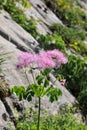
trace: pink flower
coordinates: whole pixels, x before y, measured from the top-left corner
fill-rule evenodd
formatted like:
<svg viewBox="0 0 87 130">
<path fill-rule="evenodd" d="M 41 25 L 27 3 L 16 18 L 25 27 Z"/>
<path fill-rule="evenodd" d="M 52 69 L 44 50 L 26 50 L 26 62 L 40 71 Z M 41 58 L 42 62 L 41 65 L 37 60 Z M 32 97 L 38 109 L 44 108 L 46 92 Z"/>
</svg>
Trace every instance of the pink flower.
<svg viewBox="0 0 87 130">
<path fill-rule="evenodd" d="M 61 65 L 62 64 L 66 64 L 67 62 L 67 58 L 64 57 L 63 53 L 56 49 L 55 49 L 51 51 L 47 51 L 48 57 L 50 57 L 55 61 L 56 65 L 57 68 L 58 66 L 58 69 Z"/>
<path fill-rule="evenodd" d="M 61 52 L 59 50 L 55 49 L 53 50 L 51 50 L 47 51 L 47 54 L 52 57 L 54 57 L 60 55 Z"/>
<path fill-rule="evenodd" d="M 51 57 L 48 57 L 47 52 L 43 52 L 39 55 L 38 62 L 38 68 L 40 69 L 53 68 L 55 67 L 55 62 L 53 61 Z"/>
<path fill-rule="evenodd" d="M 22 52 L 18 57 L 18 61 L 17 68 L 20 68 L 27 67 L 33 63 L 34 62 L 35 54 L 35 53 Z"/>
<path fill-rule="evenodd" d="M 56 49 L 54 50 L 44 51 L 39 54 L 25 52 L 21 53 L 18 57 L 18 61 L 17 68 L 19 68 L 19 69 L 24 67 L 33 66 L 31 65 L 36 64 L 38 68 L 39 69 L 43 69 L 41 70 L 48 68 L 55 68 L 55 67 L 59 68 L 61 65 L 62 64 L 66 64 L 67 62 L 67 58 L 64 57 L 63 53 Z"/>
</svg>

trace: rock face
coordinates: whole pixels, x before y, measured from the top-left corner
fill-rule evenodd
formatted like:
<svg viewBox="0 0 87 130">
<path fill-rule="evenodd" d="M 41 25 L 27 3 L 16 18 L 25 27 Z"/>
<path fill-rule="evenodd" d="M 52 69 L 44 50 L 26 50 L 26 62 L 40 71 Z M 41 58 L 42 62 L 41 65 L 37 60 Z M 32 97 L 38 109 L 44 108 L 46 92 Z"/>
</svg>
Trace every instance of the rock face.
<svg viewBox="0 0 87 130">
<path fill-rule="evenodd" d="M 78 2 L 82 8 L 85 8 L 83 9 L 87 10 L 87 0 L 78 0 Z"/>
<path fill-rule="evenodd" d="M 22 85 L 26 86 L 28 83 L 26 79 L 24 74 L 16 69 L 17 57 L 20 52 L 25 51 L 31 52 L 35 51 L 35 50 L 39 44 L 34 38 L 21 27 L 14 21 L 13 21 L 8 13 L 2 10 L 1 12 L 0 10 L 0 54 L 2 54 L 5 60 L 2 65 L 3 72 L 5 75 L 6 80 L 8 81 L 9 85 L 10 88 L 16 85 L 16 86 L 20 86 Z M 51 33 L 51 32 L 47 26 L 55 22 L 62 23 L 45 5 L 41 0 L 30 0 L 31 6 L 30 12 L 27 8 L 25 11 L 26 16 L 29 17 L 32 15 L 32 16 L 38 20 L 39 19 L 43 20 L 36 26 L 39 28 L 38 31 L 43 33 L 44 34 Z M 68 103 L 72 105 L 76 102 L 75 98 L 67 91 L 65 87 L 60 84 L 61 83 L 57 81 L 54 83 L 55 79 L 56 80 L 54 76 L 51 73 L 50 78 L 50 82 L 54 84 L 55 86 L 60 88 L 63 94 L 62 97 L 60 97 L 58 102 L 50 103 L 49 102 L 47 98 L 48 97 L 44 97 L 42 103 L 42 108 L 47 110 L 52 113 L 56 113 L 59 109 L 60 106 L 65 104 Z M 5 125 L 6 126 L 7 122 L 12 120 L 14 125 L 13 124 L 13 129 L 15 129 L 14 124 L 15 126 L 15 122 L 13 118 L 11 117 L 15 117 L 14 111 L 14 107 L 17 107 L 17 103 L 20 107 L 20 103 L 18 100 L 15 96 L 8 96 L 10 97 L 6 97 L 3 101 L 1 98 L 0 103 L 0 130 L 5 130 L 3 129 Z M 33 81 L 33 79 L 31 74 L 29 74 L 29 78 L 32 83 Z M 25 101 L 25 106 L 26 108 L 28 104 Z M 46 10 L 47 8 L 47 12 Z M 4 123 L 4 126 L 3 125 Z"/>
</svg>

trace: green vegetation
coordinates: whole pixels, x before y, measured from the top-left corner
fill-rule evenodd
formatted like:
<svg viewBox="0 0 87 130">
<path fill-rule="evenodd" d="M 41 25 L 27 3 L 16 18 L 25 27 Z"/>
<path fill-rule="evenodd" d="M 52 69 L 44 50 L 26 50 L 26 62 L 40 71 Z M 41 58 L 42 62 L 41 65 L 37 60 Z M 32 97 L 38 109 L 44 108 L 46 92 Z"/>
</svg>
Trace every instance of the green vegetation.
<svg viewBox="0 0 87 130">
<path fill-rule="evenodd" d="M 52 36 L 50 35 L 48 35 L 44 36 L 39 34 L 37 30 L 36 23 L 37 21 L 35 19 L 31 18 L 30 19 L 26 18 L 26 17 L 22 9 L 20 9 L 17 5 L 16 7 L 16 2 L 18 2 L 22 3 L 22 5 L 26 7 L 30 7 L 28 2 L 24 0 L 10 0 L 8 3 L 8 0 L 2 0 L 0 7 L 1 8 L 5 9 L 8 13 L 9 12 L 13 19 L 19 24 L 35 38 L 37 39 L 40 44 L 40 46 L 46 50 L 48 49 L 52 49 L 56 48 L 60 50 L 65 50 L 66 45 L 68 45 L 67 46 L 71 43 L 77 42 L 81 43 L 83 43 L 79 41 L 85 40 L 84 39 L 86 35 L 85 31 L 77 28 L 69 28 L 65 26 L 58 24 L 53 24 L 50 28 L 53 32 Z M 83 51 L 79 48 L 83 48 L 81 47 L 84 45 L 80 44 L 77 47 L 73 45 L 69 46 L 76 50 L 75 51 L 79 52 L 82 51 L 81 54 L 85 54 L 83 53 L 87 51 L 87 50 L 85 46 L 84 47 Z M 65 42 L 66 44 L 65 46 Z M 54 33 L 55 32 L 57 33 Z"/>
<path fill-rule="evenodd" d="M 87 113 L 87 56 L 86 58 L 87 52 L 87 46 L 84 42 L 86 36 L 87 24 L 87 17 L 82 9 L 78 4 L 77 0 L 45 0 L 47 5 L 51 8 L 58 17 L 59 18 L 63 21 L 64 25 L 54 23 L 53 25 L 49 27 L 52 32 L 51 36 L 50 34 L 44 35 L 40 35 L 37 30 L 36 23 L 37 21 L 33 18 L 27 19 L 22 8 L 21 10 L 16 4 L 17 1 L 25 7 L 30 8 L 30 3 L 26 0 L 0 0 L 0 9 L 3 9 L 7 11 L 15 21 L 34 37 L 40 44 L 41 48 L 43 48 L 46 50 L 50 50 L 57 49 L 61 50 L 66 53 L 66 50 L 70 49 L 70 51 L 71 55 L 67 56 L 68 58 L 68 63 L 60 68 L 61 69 L 55 69 L 54 74 L 58 79 L 64 79 L 66 80 L 65 85 L 66 88 L 76 97 L 79 102 L 79 106 L 82 110 L 84 115 L 86 115 Z M 31 113 L 30 112 L 28 118 L 25 114 L 20 120 L 18 120 L 17 126 L 17 130 L 34 130 L 38 129 L 43 130 L 86 130 L 87 128 L 87 127 L 83 125 L 84 124 L 78 122 L 71 111 L 59 111 L 61 112 L 56 115 L 48 115 L 46 116 L 44 112 L 40 118 L 40 114 L 36 113 L 37 115 L 34 115 L 31 117 Z M 49 82 L 45 74 L 48 74 L 46 73 L 42 73 L 35 79 L 37 79 L 37 83 L 38 85 L 35 84 L 29 85 L 27 89 L 24 88 L 26 87 L 21 86 L 19 87 L 17 86 L 11 91 L 14 92 L 18 95 L 20 100 L 23 98 L 29 101 L 31 101 L 32 98 L 35 94 L 39 99 L 39 109 L 38 111 L 40 112 L 40 104 L 41 98 L 45 95 L 49 96 L 51 102 L 58 100 L 58 96 L 60 96 L 61 92 L 57 89 L 49 89 Z M 3 58 L 1 54 L 0 57 L 0 67 L 3 60 Z M 40 124 L 38 127 L 37 129 L 37 125 L 40 120 Z M 45 87 L 41 84 L 44 82 Z M 38 114 L 39 119 L 36 119 Z M 73 52 L 75 52 L 75 55 L 73 55 Z M 1 66 L 0 69 L 1 71 Z"/>
<path fill-rule="evenodd" d="M 58 24 L 54 23 L 50 28 L 54 34 L 55 32 L 60 36 L 61 36 L 64 41 L 67 45 L 67 47 L 74 49 L 77 53 L 82 55 L 86 55 L 87 51 L 87 49 L 86 45 L 83 40 L 84 40 L 86 35 L 86 31 L 84 30 L 87 30 L 87 17 L 84 11 L 79 5 L 77 0 L 72 0 L 74 1 L 68 0 L 45 0 L 46 4 L 51 8 L 54 12 L 62 21 L 66 26 L 65 26 Z M 73 43 L 77 43 L 79 45 L 77 45 Z"/>
<path fill-rule="evenodd" d="M 86 79 L 87 75 L 87 59 L 85 62 L 85 59 L 80 59 L 82 58 L 77 56 L 71 55 L 68 57 L 68 63 L 62 67 L 61 68 L 61 69 L 55 71 L 57 75 L 55 76 L 59 77 L 61 74 L 61 78 L 66 79 L 66 83 L 65 85 L 68 90 L 79 100 L 79 104 L 83 112 L 86 113 L 87 111 L 86 112 L 87 104 L 87 93 L 86 95 L 87 87 L 87 77 Z"/>
<path fill-rule="evenodd" d="M 76 54 L 80 54 L 84 56 L 87 54 L 87 45 L 84 41 L 84 40 L 86 36 L 86 31 L 81 29 L 68 27 L 60 24 L 54 23 L 54 24 L 50 26 L 50 28 L 53 33 L 54 39 L 56 39 L 56 38 L 59 39 L 56 37 L 55 36 L 55 34 L 59 37 L 59 35 L 66 44 L 67 49 L 71 49 L 71 48 L 75 50 Z M 59 47 L 56 46 L 56 42 L 55 44 L 55 48 L 62 49 L 64 49 L 64 45 L 62 41 L 61 42 L 60 46 L 58 43 L 58 45 Z M 44 39 L 46 39 L 46 38 L 44 38 L 43 40 L 44 42 L 46 41 Z M 46 40 L 47 41 L 49 39 Z"/>
<path fill-rule="evenodd" d="M 54 23 L 51 27 L 50 25 L 50 29 L 51 29 L 53 33 L 55 32 L 62 37 L 62 38 L 65 42 L 65 43 L 69 44 L 75 42 L 75 41 L 79 41 L 84 40 L 85 36 L 86 36 L 86 32 L 83 30 L 74 28 L 70 28 L 63 25 Z"/>
<path fill-rule="evenodd" d="M 41 121 L 40 130 L 86 130 L 87 128 L 87 126 L 84 125 L 80 122 L 82 122 L 80 118 L 77 121 L 77 119 L 74 115 L 74 110 L 72 109 L 68 106 L 69 107 L 62 107 L 62 110 L 61 108 L 60 112 L 55 115 L 53 115 L 49 114 L 49 116 L 45 111 L 42 117 L 41 115 Z M 17 126 L 17 130 L 36 130 L 37 126 L 37 118 L 36 113 L 37 113 L 36 111 L 32 111 L 28 109 L 25 113 L 23 117 L 24 118 L 21 118 L 18 122 Z M 33 115 L 33 117 L 30 116 Z"/>
<path fill-rule="evenodd" d="M 24 123 L 23 121 L 22 124 L 21 124 L 23 128 L 21 129 L 29 129 L 31 130 L 34 126 L 35 128 L 35 130 L 38 129 L 36 130 L 40 130 L 40 124 L 41 120 L 40 116 L 41 110 L 41 102 L 42 96 L 43 98 L 46 94 L 49 98 L 49 101 L 52 102 L 57 101 L 59 96 L 63 95 L 62 94 L 61 92 L 57 87 L 56 89 L 53 85 L 49 85 L 49 81 L 48 78 L 47 78 L 50 72 L 50 70 L 49 69 L 45 69 L 45 70 L 40 72 L 40 75 L 37 76 L 36 79 L 35 83 L 28 86 L 26 90 L 25 87 L 21 86 L 20 87 L 18 86 L 13 87 L 11 91 L 12 93 L 15 92 L 19 98 L 19 100 L 21 100 L 25 99 L 29 101 L 31 101 L 33 96 L 36 96 L 38 99 L 38 103 L 39 107 L 38 105 L 37 121 L 35 122 L 30 121 L 25 118 L 25 122 L 23 118 Z M 21 127 L 19 124 L 20 128 L 21 128 Z M 33 117 L 32 118 L 33 120 Z"/>
<path fill-rule="evenodd" d="M 79 28 L 79 27 L 81 28 L 85 28 L 86 30 L 87 23 L 86 25 L 87 21 L 87 18 L 85 14 L 82 10 L 80 6 L 78 4 L 77 0 L 72 0 L 74 1 L 68 0 L 55 0 L 49 1 L 51 0 L 45 0 L 47 5 L 50 6 L 50 7 L 63 22 L 65 25 L 71 27 L 69 26 L 74 27 L 75 27 L 75 26 Z"/>
<path fill-rule="evenodd" d="M 6 6 L 10 5 L 8 8 L 10 9 L 11 4 L 12 5 L 16 5 L 16 2 L 18 2 L 24 6 L 25 7 L 29 8 L 30 6 L 29 2 L 26 0 L 0 0 L 0 9 L 2 9 Z"/>
<path fill-rule="evenodd" d="M 66 45 L 61 36 L 58 35 L 54 33 L 53 35 L 39 35 L 37 39 L 40 44 L 41 48 L 44 48 L 46 50 L 53 50 L 54 49 L 65 50 Z"/>
<path fill-rule="evenodd" d="M 71 47 L 74 51 L 75 49 L 76 54 L 80 54 L 80 55 L 85 57 L 87 54 L 87 45 L 84 41 L 80 41 L 78 42 L 74 42 L 74 43 L 69 45 L 71 50 Z"/>
</svg>

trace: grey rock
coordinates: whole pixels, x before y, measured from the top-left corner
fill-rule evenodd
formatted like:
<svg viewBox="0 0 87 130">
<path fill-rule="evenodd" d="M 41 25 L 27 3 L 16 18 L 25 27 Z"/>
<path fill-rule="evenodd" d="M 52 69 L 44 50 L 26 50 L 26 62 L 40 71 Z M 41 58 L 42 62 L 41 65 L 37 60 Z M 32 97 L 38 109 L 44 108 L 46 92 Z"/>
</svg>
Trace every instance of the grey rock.
<svg viewBox="0 0 87 130">
<path fill-rule="evenodd" d="M 25 86 L 25 88 L 28 84 L 28 82 L 26 78 L 24 73 L 22 71 L 18 71 L 16 67 L 17 59 L 18 55 L 22 52 L 25 51 L 32 52 L 36 50 L 37 52 L 40 48 L 39 47 L 39 43 L 28 33 L 14 21 L 13 21 L 8 13 L 2 10 L 1 12 L 0 10 L 0 54 L 2 54 L 5 60 L 2 65 L 3 73 L 5 74 L 6 80 L 8 80 L 10 88 L 11 88 L 14 86 Z M 36 0 L 30 0 L 31 5 L 31 10 L 30 14 L 28 12 L 27 14 L 25 9 L 25 12 L 28 18 L 32 13 L 32 16 L 36 17 L 37 19 L 41 18 L 42 22 L 41 23 L 41 28 L 39 31 L 43 32 L 43 34 L 46 34 L 47 32 L 51 33 L 47 26 L 48 25 L 50 25 L 55 22 L 58 23 L 62 24 L 62 22 L 47 8 L 43 2 L 39 0 L 35 1 Z M 42 102 L 41 109 L 47 109 L 48 111 L 49 112 L 55 114 L 63 104 L 67 104 L 68 102 L 71 106 L 72 105 L 75 103 L 76 103 L 76 99 L 67 91 L 65 87 L 61 85 L 58 81 L 57 82 L 55 78 L 51 73 L 50 78 L 50 83 L 61 89 L 61 90 L 63 94 L 59 99 L 58 102 L 55 102 L 51 104 L 46 96 L 43 97 Z M 22 108 L 22 104 L 23 104 L 25 109 L 31 104 L 29 102 L 29 105 L 26 101 L 22 102 L 24 103 L 18 101 L 18 99 L 10 97 L 9 97 L 7 98 L 6 99 L 7 105 L 10 106 L 10 109 L 14 117 L 15 117 L 14 112 L 14 107 L 16 107 L 16 109 L 19 105 L 21 110 Z M 4 108 L 6 107 L 1 101 L 0 104 L 0 122 L 2 127 L 2 124 L 5 124 L 5 122 L 2 118 L 2 114 L 4 113 L 8 113 L 6 114 L 10 116 L 12 115 Z M 33 78 L 31 73 L 28 74 L 28 75 L 30 83 L 34 83 Z M 37 104 L 38 105 L 37 99 L 35 98 L 31 103 Z M 37 71 L 33 71 L 35 75 L 39 73 L 38 70 Z M 46 7 L 47 9 L 47 13 L 43 11 Z M 40 24 L 39 27 L 40 29 Z M 45 30 L 46 28 L 46 32 Z"/>
<path fill-rule="evenodd" d="M 87 10 L 87 0 L 78 0 L 79 5 L 83 8 Z"/>
<path fill-rule="evenodd" d="M 0 46 L 2 46 L 2 49 L 1 49 L 3 53 L 8 53 L 7 56 L 6 60 L 3 64 L 3 72 L 5 73 L 6 77 L 9 82 L 10 86 L 12 87 L 16 85 L 17 86 L 22 85 L 26 86 L 28 84 L 24 74 L 16 69 L 17 57 L 18 55 L 21 51 L 20 47 L 21 45 L 26 48 L 26 52 L 28 50 L 33 51 L 31 45 L 29 44 L 27 45 L 25 41 L 21 40 L 24 39 L 28 39 L 26 40 L 33 42 L 31 41 L 35 41 L 36 42 L 34 38 L 20 27 L 20 26 L 15 23 L 12 19 L 8 20 L 8 22 L 10 26 L 7 26 L 7 19 L 3 18 L 3 15 L 1 14 L 2 15 L 1 18 L 3 20 L 2 24 L 4 25 L 0 26 L 2 29 L 2 31 L 4 27 L 4 29 L 3 33 L 4 31 L 7 35 L 8 33 L 7 29 L 8 31 L 9 29 L 9 36 L 12 36 L 10 37 L 15 39 L 13 40 L 17 40 L 18 44 L 18 45 L 16 43 L 14 46 L 14 43 L 10 41 L 9 40 L 4 38 L 4 37 L 0 36 Z M 56 86 L 60 87 L 63 93 L 63 94 L 62 98 L 60 102 L 61 102 L 63 98 L 63 102 L 67 102 L 74 103 L 75 99 L 66 89 L 57 82 Z M 29 74 L 30 82 L 34 82 L 33 81 L 31 74 Z M 11 35 L 14 34 L 14 37 Z M 19 45 L 19 47 L 19 48 L 16 47 Z M 22 38 L 22 39 L 20 38 L 21 36 Z M 51 78 L 52 80 L 54 79 L 52 78 Z M 15 25 L 15 29 L 14 27 Z M 38 43 L 37 44 L 38 46 Z"/>
<path fill-rule="evenodd" d="M 53 23 L 58 23 L 62 24 L 62 21 L 58 19 L 54 13 L 48 8 L 46 8 L 48 7 L 44 4 L 45 3 L 40 0 L 30 0 L 28 1 L 32 4 L 30 5 L 34 5 L 33 6 L 43 18 L 45 21 L 44 21 L 47 25 L 51 25 Z"/>
<path fill-rule="evenodd" d="M 25 8 L 18 4 L 16 5 L 23 9 L 25 14 L 27 18 L 31 18 L 31 17 L 35 19 L 36 21 L 37 31 L 41 34 L 45 35 L 48 34 L 52 34 L 52 33 L 48 27 L 49 26 L 53 24 L 54 23 L 58 23 L 63 24 L 61 20 L 57 18 L 57 16 L 48 8 L 47 7 L 44 3 L 44 2 L 40 0 L 34 1 L 36 0 L 31 0 L 29 1 L 31 5 L 29 9 Z"/>
<path fill-rule="evenodd" d="M 19 72 L 16 68 L 17 59 L 18 53 L 19 55 L 22 50 L 20 48 L 21 44 L 24 48 L 25 46 L 26 52 L 27 50 L 30 51 L 34 51 L 34 49 L 38 44 L 32 36 L 29 34 L 22 28 L 10 18 L 8 19 L 7 20 L 4 16 L 3 18 L 3 14 L 0 14 L 0 17 L 2 21 L 0 25 L 1 30 L 3 30 L 3 34 L 4 33 L 14 39 L 15 42 L 16 40 L 18 44 L 13 45 L 15 44 L 13 42 L 8 40 L 7 38 L 2 35 L 1 37 L 0 35 L 0 46 L 3 48 L 1 49 L 3 53 L 8 53 L 6 58 L 6 60 L 3 64 L 3 71 L 5 74 L 8 81 L 9 81 L 10 87 L 12 87 L 16 85 L 17 86 L 18 84 L 18 86 L 22 85 L 26 86 L 28 83 L 26 79 L 24 74 L 20 71 Z M 62 89 L 63 94 L 62 98 L 59 99 L 61 99 L 60 102 L 61 104 L 62 100 L 64 102 L 72 103 L 71 104 L 75 102 L 75 98 L 65 89 L 67 88 L 65 88 L 58 83 L 60 82 L 56 82 L 56 86 L 57 86 Z M 26 44 L 26 42 L 22 40 L 24 39 L 29 41 L 27 42 L 30 42 L 35 41 L 36 43 L 36 45 L 34 46 L 30 44 Z M 29 74 L 29 78 L 30 82 L 33 82 L 33 79 L 31 74 Z M 50 79 L 53 80 L 54 76 Z M 19 49 L 18 47 L 19 45 Z M 52 80 L 51 82 L 53 82 Z"/>
<path fill-rule="evenodd" d="M 7 122 L 5 122 L 9 119 L 7 119 L 8 117 L 8 115 L 4 106 L 1 100 L 0 101 L 0 130 L 3 130 L 3 127 L 6 126 L 7 126 Z"/>
<path fill-rule="evenodd" d="M 9 15 L 10 14 L 8 14 L 4 11 L 2 9 L 0 16 L 0 35 L 2 36 L 9 41 L 16 45 L 17 48 L 23 51 L 29 51 L 31 50 L 30 47 L 33 49 L 34 48 L 38 45 L 37 41 L 28 33 L 23 29 L 22 30 L 22 26 L 21 28 L 17 23 L 13 21 Z M 2 15 L 8 15 L 6 16 L 10 19 L 8 19 Z M 32 44 L 34 41 L 35 43 L 34 45 Z"/>
<path fill-rule="evenodd" d="M 31 17 L 35 19 L 36 21 L 37 30 L 40 34 L 44 34 L 44 35 L 48 33 L 51 34 L 51 32 L 47 26 L 46 24 L 46 20 L 42 17 L 44 16 L 41 16 L 35 8 L 31 5 L 30 9 L 26 9 L 25 7 L 24 12 L 27 18 L 31 18 Z"/>
</svg>

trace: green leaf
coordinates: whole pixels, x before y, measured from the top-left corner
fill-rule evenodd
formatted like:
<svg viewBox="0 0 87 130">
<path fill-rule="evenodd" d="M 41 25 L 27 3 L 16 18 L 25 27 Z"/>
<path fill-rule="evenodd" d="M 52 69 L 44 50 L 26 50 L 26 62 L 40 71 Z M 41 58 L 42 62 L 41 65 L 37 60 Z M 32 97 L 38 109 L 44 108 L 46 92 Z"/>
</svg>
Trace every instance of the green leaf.
<svg viewBox="0 0 87 130">
<path fill-rule="evenodd" d="M 42 82 L 43 84 L 44 76 L 42 75 L 38 75 L 36 78 L 38 84 L 41 85 Z"/>
<path fill-rule="evenodd" d="M 27 8 L 30 8 L 30 3 L 28 1 L 24 0 L 22 0 L 22 5 Z"/>
<path fill-rule="evenodd" d="M 25 90 L 24 86 L 15 86 L 11 89 L 11 93 L 14 93 L 14 91 L 19 98 L 19 100 L 22 100 L 23 98 L 24 92 L 25 94 Z"/>
<path fill-rule="evenodd" d="M 35 93 L 34 93 L 32 89 L 32 85 L 29 85 L 26 90 L 25 94 L 24 95 L 24 99 L 25 99 L 29 101 L 31 101 L 33 96 L 34 96 Z"/>
<path fill-rule="evenodd" d="M 32 86 L 33 93 L 34 92 L 37 97 L 41 97 L 43 95 L 44 91 L 44 86 L 40 85 L 33 84 L 35 85 Z"/>
<path fill-rule="evenodd" d="M 49 98 L 50 102 L 53 102 L 58 100 L 58 97 L 62 95 L 62 94 L 61 90 L 57 88 L 51 87 L 51 88 L 47 94 L 47 95 Z"/>
<path fill-rule="evenodd" d="M 50 73 L 50 69 L 46 69 L 40 73 L 43 75 L 46 76 Z"/>
<path fill-rule="evenodd" d="M 49 80 L 48 82 L 47 78 L 45 78 L 44 84 L 44 88 L 45 87 L 49 86 Z"/>
</svg>

